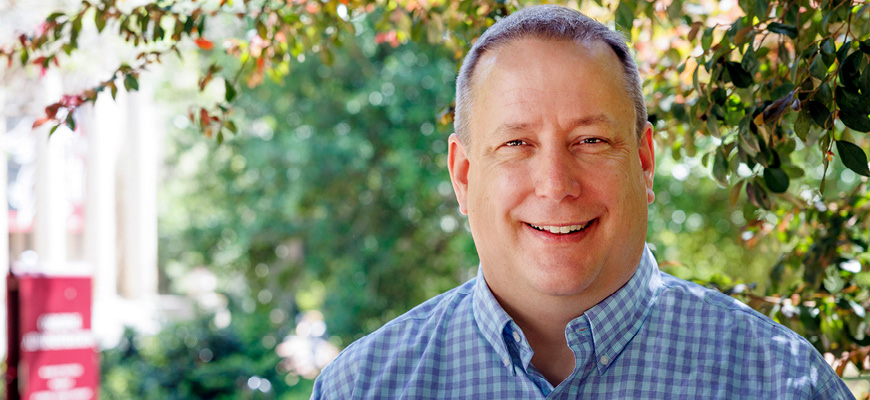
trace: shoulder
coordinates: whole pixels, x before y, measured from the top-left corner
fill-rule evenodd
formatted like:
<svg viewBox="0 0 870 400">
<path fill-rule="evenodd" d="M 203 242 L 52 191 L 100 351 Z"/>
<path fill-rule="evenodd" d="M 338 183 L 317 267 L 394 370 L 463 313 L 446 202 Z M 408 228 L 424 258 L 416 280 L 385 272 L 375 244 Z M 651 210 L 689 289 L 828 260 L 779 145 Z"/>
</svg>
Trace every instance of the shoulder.
<svg viewBox="0 0 870 400">
<path fill-rule="evenodd" d="M 673 324 L 687 328 L 693 328 L 701 335 L 715 335 L 716 341 L 722 343 L 739 342 L 746 345 L 760 346 L 765 348 L 784 352 L 783 356 L 805 354 L 816 351 L 806 339 L 789 329 L 734 298 L 715 290 L 662 273 L 663 288 L 656 302 L 656 310 L 659 318 Z"/>
<path fill-rule="evenodd" d="M 734 376 L 756 377 L 755 382 L 767 388 L 777 388 L 783 392 L 811 396 L 823 393 L 847 393 L 845 386 L 819 353 L 805 338 L 734 298 L 717 291 L 662 273 L 663 288 L 658 297 L 651 319 L 650 329 L 653 335 L 664 337 L 670 335 L 665 341 L 680 340 L 682 346 L 694 347 L 698 351 L 692 355 L 705 357 L 707 367 L 728 367 Z M 848 394 L 830 398 L 852 398 Z M 763 382 L 758 381 L 758 377 L 764 377 Z"/>
<path fill-rule="evenodd" d="M 459 334 L 467 329 L 467 325 L 473 322 L 471 298 L 474 286 L 474 278 L 464 284 L 430 299 L 391 321 L 372 333 L 354 342 L 341 352 L 335 360 L 326 366 L 316 381 L 312 398 L 336 399 L 351 398 L 352 393 L 364 392 L 379 384 L 383 384 L 382 380 L 397 381 L 402 375 L 410 373 L 423 358 L 423 353 L 433 353 L 433 347 L 442 346 L 447 336 Z"/>
</svg>

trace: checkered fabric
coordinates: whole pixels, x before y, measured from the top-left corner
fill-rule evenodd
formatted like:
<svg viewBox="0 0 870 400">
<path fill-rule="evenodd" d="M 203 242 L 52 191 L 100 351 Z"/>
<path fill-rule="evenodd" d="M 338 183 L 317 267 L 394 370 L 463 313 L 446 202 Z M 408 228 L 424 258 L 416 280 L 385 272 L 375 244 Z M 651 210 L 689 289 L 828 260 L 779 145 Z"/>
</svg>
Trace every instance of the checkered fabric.
<svg viewBox="0 0 870 400">
<path fill-rule="evenodd" d="M 463 285 L 431 299 L 347 347 L 335 361 L 325 368 L 316 382 L 311 399 L 742 399 L 853 399 L 848 389 L 807 340 L 728 296 L 660 272 L 652 254 L 647 248 L 636 272 L 625 286 L 568 324 L 565 337 L 576 358 L 574 372 L 555 388 L 531 364 L 533 352 L 520 328 L 500 306 L 486 285 L 482 273 Z"/>
</svg>

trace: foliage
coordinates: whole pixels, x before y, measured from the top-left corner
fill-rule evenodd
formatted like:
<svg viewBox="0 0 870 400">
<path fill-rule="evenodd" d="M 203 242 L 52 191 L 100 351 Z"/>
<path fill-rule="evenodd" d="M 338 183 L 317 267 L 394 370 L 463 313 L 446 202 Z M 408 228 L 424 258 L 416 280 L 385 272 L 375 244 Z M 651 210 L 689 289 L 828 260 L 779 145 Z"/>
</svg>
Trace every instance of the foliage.
<svg viewBox="0 0 870 400">
<path fill-rule="evenodd" d="M 680 0 L 598 2 L 582 5 L 633 37 L 646 87 L 651 119 L 657 126 L 660 145 L 678 164 L 708 167 L 715 182 L 728 189 L 727 204 L 741 212 L 745 225 L 741 236 L 747 246 L 773 241 L 782 253 L 764 293 L 739 295 L 809 338 L 821 350 L 849 350 L 866 355 L 870 285 L 864 274 L 868 249 L 867 133 L 870 125 L 870 5 L 864 0 L 739 0 L 735 9 L 717 10 Z M 238 254 L 222 264 L 262 252 L 263 264 L 280 263 L 267 253 L 279 245 L 276 238 L 303 237 L 301 226 L 314 228 L 305 232 L 305 266 L 329 288 L 365 286 L 381 308 L 421 285 L 440 289 L 443 283 L 429 284 L 414 267 L 423 264 L 443 265 L 447 276 L 455 276 L 457 259 L 439 261 L 442 249 L 467 249 L 466 241 L 451 241 L 441 227 L 450 215 L 440 205 L 450 195 L 431 191 L 418 198 L 403 197 L 418 179 L 442 179 L 430 154 L 444 152 L 436 139 L 412 139 L 396 132 L 418 132 L 423 117 L 414 117 L 397 103 L 364 109 L 342 125 L 315 120 L 318 114 L 303 99 L 319 96 L 319 89 L 336 90 L 354 79 L 317 81 L 292 104 L 277 95 L 252 115 L 299 115 L 299 121 L 266 120 L 280 149 L 290 149 L 292 160 L 279 153 L 266 158 L 301 176 L 281 187 L 265 165 L 247 171 L 260 158 L 240 154 L 240 174 L 226 190 L 225 196 L 242 196 L 252 189 L 244 180 L 264 181 L 253 214 L 282 205 L 304 217 L 278 229 L 264 225 L 246 236 L 231 228 L 202 230 Z M 365 72 L 367 56 L 391 57 L 382 50 L 405 43 L 433 42 L 455 67 L 469 43 L 498 18 L 521 6 L 520 2 L 479 1 L 443 2 L 298 1 L 288 4 L 263 0 L 237 3 L 159 2 L 123 11 L 112 1 L 84 4 L 77 12 L 49 16 L 43 29 L 0 51 L 9 61 L 46 67 L 58 62 L 61 53 L 74 51 L 83 20 L 93 20 L 97 29 L 119 35 L 134 44 L 149 44 L 135 65 L 121 65 L 112 77 L 92 90 L 69 97 L 47 108 L 45 122 L 75 124 L 68 111 L 95 98 L 98 91 L 120 86 L 135 90 L 137 73 L 185 43 L 193 43 L 205 52 L 214 52 L 217 42 L 238 63 L 204 65 L 201 89 L 213 81 L 224 81 L 224 100 L 213 108 L 194 110 L 190 118 L 219 143 L 234 138 L 209 156 L 229 162 L 253 136 L 235 134 L 239 129 L 230 116 L 230 102 L 242 102 L 241 82 L 255 87 L 267 75 L 278 81 L 301 81 L 302 60 L 318 57 L 324 76 L 343 79 L 336 71 L 351 66 Z M 375 29 L 369 40 L 382 44 L 375 53 L 337 61 L 338 49 L 353 48 L 351 37 L 366 30 L 357 23 L 363 16 L 372 19 Z M 220 21 L 223 14 L 248 36 L 221 40 L 205 28 L 205 21 Z M 245 209 L 237 213 L 200 216 L 219 227 L 244 226 Z M 443 122 L 450 122 L 449 97 L 435 97 L 435 102 L 425 104 L 429 117 L 447 107 Z M 320 170 L 302 170 L 292 162 L 322 155 Z M 392 212 L 380 216 L 348 199 L 364 204 L 378 202 Z M 355 288 L 344 294 L 340 304 L 362 304 Z M 430 241 L 437 245 L 425 255 L 407 244 Z M 396 284 L 396 291 L 378 298 L 385 281 Z M 719 280 L 722 291 L 743 292 L 730 282 Z M 330 116 L 347 115 L 336 105 L 327 109 Z M 361 164 L 348 155 L 366 148 Z M 312 193 L 338 196 L 324 202 L 314 199 Z M 219 248 L 207 260 L 222 265 Z M 281 193 L 291 197 L 278 203 L 269 203 Z M 389 274 L 383 265 L 404 265 Z M 336 247 L 315 245 L 337 240 Z M 724 203 L 724 189 L 714 196 Z M 385 219 L 396 225 L 376 226 Z M 411 243 L 400 240 L 414 234 Z M 439 210 L 431 216 L 422 210 Z M 356 284 L 345 279 L 360 277 Z"/>
<path fill-rule="evenodd" d="M 230 137 L 221 144 L 203 142 L 197 133 L 182 135 L 170 148 L 170 174 L 177 176 L 182 165 L 200 166 L 191 175 L 181 176 L 167 187 L 166 195 L 176 207 L 166 209 L 161 218 L 161 258 L 170 264 L 175 260 L 194 265 L 205 264 L 229 277 L 239 273 L 247 284 L 225 288 L 257 299 L 262 308 L 271 308 L 286 302 L 300 309 L 320 308 L 325 314 L 332 334 L 349 341 L 361 336 L 422 301 L 452 287 L 471 273 L 476 261 L 469 236 L 456 234 L 464 227 L 455 212 L 455 201 L 446 171 L 446 133 L 437 125 L 432 109 L 449 101 L 454 71 L 449 53 L 438 47 L 409 43 L 398 48 L 374 43 L 375 32 L 370 27 L 342 49 L 334 51 L 332 68 L 314 56 L 296 64 L 294 73 L 279 83 L 240 93 L 237 103 L 238 118 L 249 134 Z"/>
<path fill-rule="evenodd" d="M 101 399 L 129 399 L 132 392 L 139 399 L 263 399 L 267 398 L 290 399 L 304 399 L 310 394 L 312 382 L 289 375 L 280 366 L 280 359 L 274 351 L 275 341 L 288 333 L 287 329 L 269 324 L 268 314 L 261 312 L 245 312 L 238 306 L 231 305 L 233 321 L 226 328 L 216 328 L 212 314 L 201 313 L 194 320 L 169 324 L 156 336 L 140 335 L 127 328 L 119 346 L 101 353 Z M 269 380 L 268 390 L 251 389 L 247 382 L 252 378 Z"/>
</svg>

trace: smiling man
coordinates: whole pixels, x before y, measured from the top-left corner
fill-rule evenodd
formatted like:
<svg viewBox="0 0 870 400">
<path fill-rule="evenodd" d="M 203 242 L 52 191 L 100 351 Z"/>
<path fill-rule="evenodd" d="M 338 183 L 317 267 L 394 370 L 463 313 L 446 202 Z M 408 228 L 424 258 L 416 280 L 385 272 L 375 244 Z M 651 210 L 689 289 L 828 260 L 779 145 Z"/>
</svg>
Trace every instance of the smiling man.
<svg viewBox="0 0 870 400">
<path fill-rule="evenodd" d="M 693 398 L 713 399 L 852 399 L 844 384 L 806 340 L 733 299 L 660 272 L 654 258 L 645 245 L 648 204 L 653 201 L 654 150 L 652 125 L 648 124 L 637 69 L 621 36 L 578 12 L 555 6 L 528 7 L 496 23 L 476 42 L 465 59 L 457 81 L 456 133 L 449 138 L 449 170 L 461 213 L 466 214 L 481 262 L 477 278 L 426 302 L 348 347 L 317 379 L 312 399 L 575 399 Z"/>
</svg>

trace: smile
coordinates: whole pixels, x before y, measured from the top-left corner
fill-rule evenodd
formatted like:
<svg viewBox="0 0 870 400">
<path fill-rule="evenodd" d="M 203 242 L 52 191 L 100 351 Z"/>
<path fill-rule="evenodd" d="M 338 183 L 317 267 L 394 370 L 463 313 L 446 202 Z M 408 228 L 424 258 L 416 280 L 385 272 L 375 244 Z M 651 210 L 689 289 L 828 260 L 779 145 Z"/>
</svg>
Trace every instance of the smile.
<svg viewBox="0 0 870 400">
<path fill-rule="evenodd" d="M 554 234 L 558 234 L 562 235 L 567 234 L 578 232 L 583 230 L 589 225 L 589 221 L 588 223 L 576 225 L 556 226 L 539 225 L 527 224 L 537 230 L 547 232 Z"/>
</svg>

